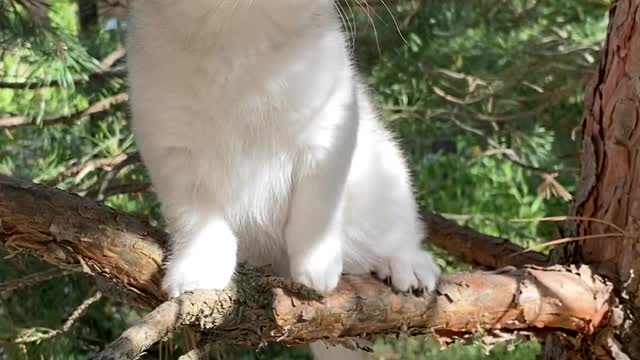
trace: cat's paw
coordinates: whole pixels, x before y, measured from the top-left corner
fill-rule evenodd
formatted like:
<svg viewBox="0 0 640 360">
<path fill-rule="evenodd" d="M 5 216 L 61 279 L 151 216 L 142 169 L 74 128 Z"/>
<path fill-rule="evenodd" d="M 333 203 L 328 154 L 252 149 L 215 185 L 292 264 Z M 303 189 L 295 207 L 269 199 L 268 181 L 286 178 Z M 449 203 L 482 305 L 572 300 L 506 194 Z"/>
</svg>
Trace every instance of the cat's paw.
<svg viewBox="0 0 640 360">
<path fill-rule="evenodd" d="M 311 254 L 298 259 L 292 259 L 291 264 L 291 278 L 295 281 L 311 288 L 322 294 L 326 294 L 332 291 L 337 287 L 343 268 L 342 257 L 340 251 L 317 251 Z"/>
<path fill-rule="evenodd" d="M 175 258 L 172 262 L 168 264 L 162 287 L 170 298 L 176 297 L 187 291 L 198 290 L 220 290 L 225 288 L 229 284 L 235 269 L 235 261 L 231 262 L 220 259 L 215 254 L 207 253 L 203 253 Z"/>
<path fill-rule="evenodd" d="M 375 267 L 376 276 L 383 280 L 390 279 L 393 287 L 400 291 L 408 291 L 411 289 L 424 289 L 433 290 L 436 288 L 441 271 L 429 253 L 423 250 L 419 250 L 413 253 L 408 253 L 402 256 L 389 257 Z"/>
</svg>

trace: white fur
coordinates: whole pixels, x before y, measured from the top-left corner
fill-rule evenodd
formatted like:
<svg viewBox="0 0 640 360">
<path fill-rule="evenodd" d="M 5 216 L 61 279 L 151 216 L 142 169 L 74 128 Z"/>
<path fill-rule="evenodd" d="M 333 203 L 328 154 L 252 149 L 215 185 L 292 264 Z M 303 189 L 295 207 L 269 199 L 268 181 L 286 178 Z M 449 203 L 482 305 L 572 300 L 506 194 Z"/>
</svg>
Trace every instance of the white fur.
<svg viewBox="0 0 640 360">
<path fill-rule="evenodd" d="M 330 0 L 146 0 L 133 2 L 129 28 L 128 55 L 133 132 L 153 182 L 172 236 L 173 249 L 163 286 L 171 297 L 195 288 L 220 289 L 230 282 L 237 260 L 257 265 L 271 264 L 277 272 L 326 293 L 334 289 L 341 273 L 365 274 L 375 270 L 381 278 L 389 276 L 398 290 L 421 287 L 434 288 L 440 271 L 429 254 L 419 247 L 423 236 L 405 160 L 389 132 L 385 130 L 353 68 L 345 38 Z"/>
</svg>

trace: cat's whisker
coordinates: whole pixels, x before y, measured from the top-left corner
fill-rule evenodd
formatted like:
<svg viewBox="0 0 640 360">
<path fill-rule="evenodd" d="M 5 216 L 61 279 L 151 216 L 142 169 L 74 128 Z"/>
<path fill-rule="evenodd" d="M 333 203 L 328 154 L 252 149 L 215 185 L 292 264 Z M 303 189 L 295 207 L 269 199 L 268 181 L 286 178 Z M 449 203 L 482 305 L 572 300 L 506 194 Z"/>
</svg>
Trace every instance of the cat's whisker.
<svg viewBox="0 0 640 360">
<path fill-rule="evenodd" d="M 403 41 L 404 43 L 408 45 L 408 42 L 404 36 L 401 29 L 399 24 L 393 13 L 389 7 L 384 0 L 379 0 L 383 5 L 391 17 L 394 24 L 397 32 Z"/>
<path fill-rule="evenodd" d="M 350 14 L 353 24 L 354 31 L 353 36 L 353 40 L 352 38 L 353 44 L 353 48 L 355 49 L 357 33 L 357 20 L 354 12 L 352 7 L 350 5 L 348 2 L 347 7 L 349 10 Z"/>
<path fill-rule="evenodd" d="M 355 18 L 352 17 L 353 21 L 350 20 L 349 17 L 344 8 L 339 1 L 334 2 L 334 6 L 339 16 L 344 27 L 351 39 L 352 50 L 356 49 L 355 48 L 356 34 L 357 36 L 356 30 L 355 23 Z M 350 8 L 352 16 L 354 14 Z"/>
<path fill-rule="evenodd" d="M 378 35 L 377 28 L 375 24 L 375 22 L 369 11 L 370 6 L 366 2 L 366 0 L 355 0 L 355 1 L 358 5 L 365 13 L 371 24 L 373 29 L 376 42 L 376 44 L 379 56 L 381 56 L 381 49 Z M 365 5 L 363 5 L 362 1 L 365 1 Z"/>
</svg>

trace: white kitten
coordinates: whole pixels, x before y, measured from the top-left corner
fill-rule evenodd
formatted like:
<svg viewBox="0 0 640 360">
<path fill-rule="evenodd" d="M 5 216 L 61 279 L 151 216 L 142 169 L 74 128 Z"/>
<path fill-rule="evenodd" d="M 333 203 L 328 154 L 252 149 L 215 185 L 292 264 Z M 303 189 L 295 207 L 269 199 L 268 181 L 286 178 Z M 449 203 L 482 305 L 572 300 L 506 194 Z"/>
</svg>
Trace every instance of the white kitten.
<svg viewBox="0 0 640 360">
<path fill-rule="evenodd" d="M 385 130 L 353 68 L 345 38 L 331 0 L 134 0 L 129 24 L 128 55 L 133 130 L 140 151 L 152 179 L 171 232 L 173 247 L 163 286 L 171 297 L 192 289 L 222 289 L 229 283 L 238 260 L 257 265 L 272 264 L 277 272 L 325 293 L 335 289 L 341 273 L 366 274 L 374 271 L 382 278 L 389 277 L 398 290 L 421 287 L 434 288 L 439 274 L 438 267 L 420 245 L 423 237 L 405 160 L 389 132 Z"/>
</svg>

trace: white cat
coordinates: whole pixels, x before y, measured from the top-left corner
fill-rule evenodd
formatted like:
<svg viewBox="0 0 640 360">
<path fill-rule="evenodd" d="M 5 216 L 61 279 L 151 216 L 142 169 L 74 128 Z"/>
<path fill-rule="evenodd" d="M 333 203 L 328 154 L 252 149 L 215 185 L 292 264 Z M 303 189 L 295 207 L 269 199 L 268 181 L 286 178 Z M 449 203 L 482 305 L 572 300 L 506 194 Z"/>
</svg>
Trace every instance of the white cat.
<svg viewBox="0 0 640 360">
<path fill-rule="evenodd" d="M 422 232 L 405 160 L 391 134 L 384 128 L 354 69 L 344 33 L 331 0 L 141 0 L 132 2 L 128 44 L 128 60 L 133 132 L 139 149 L 150 174 L 172 237 L 172 251 L 163 286 L 171 297 L 193 289 L 222 289 L 230 282 L 237 262 L 245 261 L 255 265 L 271 264 L 278 273 L 325 293 L 335 289 L 341 273 L 362 274 L 376 273 L 381 279 L 389 277 L 396 289 L 434 288 L 440 271 L 428 253 L 421 249 Z"/>
</svg>

